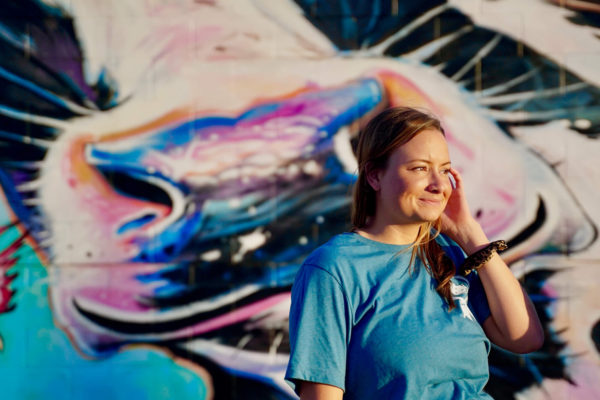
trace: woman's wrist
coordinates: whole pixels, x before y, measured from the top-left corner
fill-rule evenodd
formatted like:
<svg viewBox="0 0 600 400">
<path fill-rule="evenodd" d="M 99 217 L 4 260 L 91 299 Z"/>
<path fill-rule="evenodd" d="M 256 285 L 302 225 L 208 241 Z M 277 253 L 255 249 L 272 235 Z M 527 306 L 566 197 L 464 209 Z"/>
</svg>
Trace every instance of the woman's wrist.
<svg viewBox="0 0 600 400">
<path fill-rule="evenodd" d="M 490 241 L 479 223 L 474 219 L 468 223 L 463 225 L 457 235 L 456 241 L 467 255 L 470 255 L 474 253 L 488 245 Z"/>
<path fill-rule="evenodd" d="M 459 270 L 462 275 L 467 275 L 473 270 L 477 270 L 484 266 L 492 257 L 500 251 L 503 251 L 507 249 L 507 243 L 503 240 L 498 240 L 490 243 L 481 249 L 470 255 L 465 259 Z"/>
</svg>

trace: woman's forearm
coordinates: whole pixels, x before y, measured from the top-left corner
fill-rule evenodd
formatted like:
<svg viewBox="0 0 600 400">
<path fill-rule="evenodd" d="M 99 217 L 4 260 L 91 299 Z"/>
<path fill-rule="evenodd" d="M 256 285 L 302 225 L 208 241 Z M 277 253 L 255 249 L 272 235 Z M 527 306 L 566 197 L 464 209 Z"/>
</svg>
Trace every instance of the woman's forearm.
<svg viewBox="0 0 600 400">
<path fill-rule="evenodd" d="M 485 290 L 493 320 L 502 337 L 497 344 L 511 351 L 522 353 L 530 352 L 538 349 L 543 343 L 544 335 L 538 316 L 531 301 L 500 256 L 496 254 L 479 271 L 479 275 Z"/>
<path fill-rule="evenodd" d="M 527 295 L 506 264 L 498 254 L 494 254 L 491 259 L 479 269 L 479 275 L 483 285 L 489 305 L 494 328 L 486 329 L 486 333 L 494 343 L 511 351 L 523 353 L 535 350 L 543 345 L 543 331 L 534 307 Z M 478 223 L 471 226 L 465 230 L 459 244 L 465 251 L 469 255 L 486 246 L 490 242 Z M 483 328 L 489 328 L 490 323 Z"/>
</svg>

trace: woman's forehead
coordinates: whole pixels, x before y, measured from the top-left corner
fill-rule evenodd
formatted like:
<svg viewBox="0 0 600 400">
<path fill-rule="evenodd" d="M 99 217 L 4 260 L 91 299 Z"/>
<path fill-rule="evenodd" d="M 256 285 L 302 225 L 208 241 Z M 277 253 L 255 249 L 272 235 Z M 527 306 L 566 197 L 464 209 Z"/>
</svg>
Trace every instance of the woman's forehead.
<svg viewBox="0 0 600 400">
<path fill-rule="evenodd" d="M 392 154 L 398 161 L 407 162 L 415 160 L 426 160 L 438 162 L 448 162 L 450 158 L 447 143 L 445 137 L 439 130 L 433 129 L 428 129 L 420 132 L 410 140 L 396 149 Z"/>
</svg>

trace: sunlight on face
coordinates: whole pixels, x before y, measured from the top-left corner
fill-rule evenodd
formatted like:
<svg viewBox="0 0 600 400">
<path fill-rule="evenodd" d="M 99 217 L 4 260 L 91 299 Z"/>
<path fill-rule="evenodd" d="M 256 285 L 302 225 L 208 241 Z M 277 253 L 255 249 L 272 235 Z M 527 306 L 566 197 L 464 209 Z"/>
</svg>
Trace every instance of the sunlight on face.
<svg viewBox="0 0 600 400">
<path fill-rule="evenodd" d="M 377 211 L 378 217 L 383 216 L 391 223 L 402 224 L 408 224 L 434 221 L 439 218 L 445 207 L 452 190 L 449 178 L 450 158 L 445 138 L 438 130 L 429 129 L 421 132 L 408 142 L 398 148 L 391 154 L 386 169 L 379 172 L 380 186 L 378 196 Z"/>
</svg>

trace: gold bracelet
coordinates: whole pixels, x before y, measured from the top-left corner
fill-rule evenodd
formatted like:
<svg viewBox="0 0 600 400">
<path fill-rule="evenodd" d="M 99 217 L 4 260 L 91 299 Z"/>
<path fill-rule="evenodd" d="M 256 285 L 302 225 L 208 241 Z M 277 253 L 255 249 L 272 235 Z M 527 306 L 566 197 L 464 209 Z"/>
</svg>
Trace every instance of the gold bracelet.
<svg viewBox="0 0 600 400">
<path fill-rule="evenodd" d="M 500 240 L 492 242 L 482 249 L 479 250 L 466 258 L 460 268 L 461 274 L 466 276 L 474 270 L 478 270 L 480 268 L 491 259 L 494 254 L 500 251 L 506 250 L 508 247 L 504 240 Z"/>
</svg>

